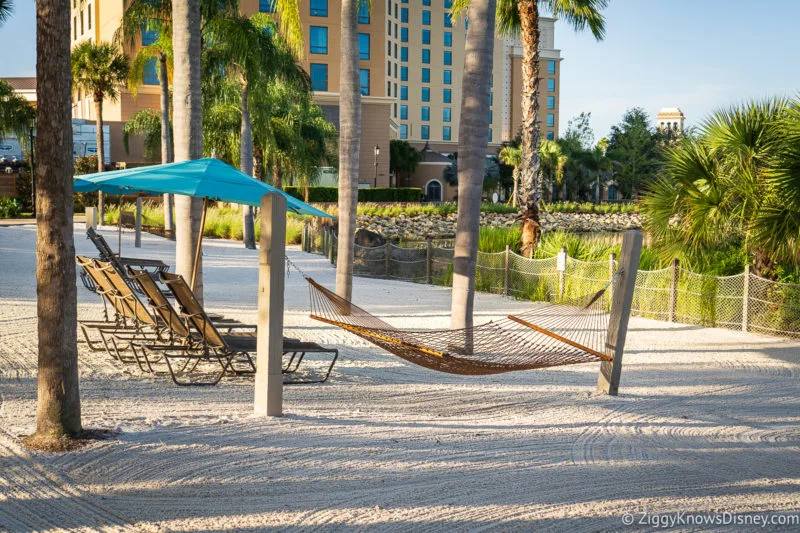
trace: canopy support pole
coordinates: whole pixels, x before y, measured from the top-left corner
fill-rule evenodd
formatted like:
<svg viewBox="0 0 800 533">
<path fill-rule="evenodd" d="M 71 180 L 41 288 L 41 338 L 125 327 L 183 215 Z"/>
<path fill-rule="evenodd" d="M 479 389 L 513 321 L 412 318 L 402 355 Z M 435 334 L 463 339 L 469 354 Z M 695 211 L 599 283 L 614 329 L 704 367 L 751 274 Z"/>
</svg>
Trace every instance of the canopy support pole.
<svg viewBox="0 0 800 533">
<path fill-rule="evenodd" d="M 207 211 L 208 205 L 208 198 L 203 198 L 203 209 L 197 243 L 193 265 L 192 270 L 191 289 L 194 290 L 197 276 L 198 266 L 200 259 L 202 247 L 202 243 Z"/>
<path fill-rule="evenodd" d="M 286 198 L 277 192 L 269 192 L 262 197 L 259 245 L 258 320 L 257 335 L 257 351 L 254 399 L 254 412 L 259 415 L 274 416 L 282 416 L 283 386 L 282 358 L 283 350 L 283 329 L 286 231 Z"/>
<path fill-rule="evenodd" d="M 613 396 L 617 395 L 620 382 L 622 361 L 631 308 L 642 244 L 642 234 L 634 229 L 625 232 L 623 238 L 619 268 L 623 275 L 618 288 L 614 290 L 609 320 L 606 345 L 606 354 L 613 357 L 612 361 L 602 361 L 598 379 L 597 390 Z"/>
<path fill-rule="evenodd" d="M 120 187 L 120 191 L 118 203 L 118 256 L 121 257 L 121 219 L 123 204 L 123 199 L 122 190 Z"/>
</svg>

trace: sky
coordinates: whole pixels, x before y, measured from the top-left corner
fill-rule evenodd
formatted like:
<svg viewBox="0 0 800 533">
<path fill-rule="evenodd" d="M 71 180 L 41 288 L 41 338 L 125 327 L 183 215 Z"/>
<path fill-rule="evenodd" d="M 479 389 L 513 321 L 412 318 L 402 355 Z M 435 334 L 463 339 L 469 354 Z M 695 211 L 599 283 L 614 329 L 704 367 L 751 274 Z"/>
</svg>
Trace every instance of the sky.
<svg viewBox="0 0 800 533">
<path fill-rule="evenodd" d="M 688 126 L 696 125 L 716 109 L 749 99 L 777 95 L 800 95 L 800 31 L 796 28 L 800 15 L 800 0 L 772 0 L 754 3 L 750 0 L 611 0 L 606 12 L 607 36 L 599 43 L 588 33 L 577 33 L 563 21 L 557 22 L 555 41 L 562 53 L 561 74 L 560 128 L 563 133 L 570 118 L 583 111 L 591 112 L 596 140 L 608 135 L 611 126 L 619 122 L 627 108 L 641 106 L 653 119 L 660 108 L 678 106 L 686 114 Z M 35 75 L 35 17 L 33 0 L 17 0 L 13 18 L 0 29 L 0 77 Z"/>
</svg>

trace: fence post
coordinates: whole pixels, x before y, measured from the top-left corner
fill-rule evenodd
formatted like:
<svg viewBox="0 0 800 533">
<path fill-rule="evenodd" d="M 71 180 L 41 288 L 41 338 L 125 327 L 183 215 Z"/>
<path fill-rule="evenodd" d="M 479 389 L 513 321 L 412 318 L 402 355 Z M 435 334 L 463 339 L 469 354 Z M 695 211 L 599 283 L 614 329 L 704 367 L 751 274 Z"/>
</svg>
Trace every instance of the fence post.
<svg viewBox="0 0 800 533">
<path fill-rule="evenodd" d="M 328 235 L 328 257 L 331 264 L 334 264 L 334 250 L 335 246 L 334 245 L 333 232 L 331 228 L 329 228 Z"/>
<path fill-rule="evenodd" d="M 630 230 L 624 233 L 620 261 L 620 269 L 623 273 L 618 290 L 614 293 L 611 309 L 606 344 L 606 354 L 613 357 L 612 362 L 602 361 L 597 386 L 598 391 L 611 395 L 617 395 L 620 381 L 623 354 L 631 308 L 642 244 L 642 236 L 640 232 L 635 230 Z"/>
<path fill-rule="evenodd" d="M 565 292 L 566 273 L 567 251 L 566 247 L 562 247 L 560 251 L 557 256 L 558 285 L 558 299 L 563 300 Z"/>
<path fill-rule="evenodd" d="M 388 240 L 385 245 L 385 278 L 388 279 L 390 278 L 391 266 L 391 244 Z"/>
<path fill-rule="evenodd" d="M 307 252 L 306 245 L 307 247 L 307 236 L 308 224 L 304 223 L 301 234 L 301 251 L 306 252 Z"/>
<path fill-rule="evenodd" d="M 510 245 L 506 245 L 505 253 L 504 276 L 504 284 L 503 282 L 504 295 L 507 296 L 509 295 L 509 286 L 510 264 Z"/>
<path fill-rule="evenodd" d="M 750 265 L 746 264 L 744 271 L 743 299 L 742 318 L 742 331 L 747 332 L 749 331 L 749 321 L 750 291 Z"/>
<path fill-rule="evenodd" d="M 678 284 L 679 272 L 678 274 L 679 260 L 675 257 L 671 264 L 671 276 L 669 300 L 668 321 L 672 323 L 676 321 L 676 316 L 678 292 Z"/>
<path fill-rule="evenodd" d="M 429 235 L 426 239 L 426 283 L 431 285 L 432 281 L 432 239 Z"/>
<path fill-rule="evenodd" d="M 616 253 L 609 253 L 609 280 L 613 279 L 616 273 Z M 607 292 L 610 303 L 613 301 L 614 287 L 612 283 L 608 288 Z"/>
</svg>

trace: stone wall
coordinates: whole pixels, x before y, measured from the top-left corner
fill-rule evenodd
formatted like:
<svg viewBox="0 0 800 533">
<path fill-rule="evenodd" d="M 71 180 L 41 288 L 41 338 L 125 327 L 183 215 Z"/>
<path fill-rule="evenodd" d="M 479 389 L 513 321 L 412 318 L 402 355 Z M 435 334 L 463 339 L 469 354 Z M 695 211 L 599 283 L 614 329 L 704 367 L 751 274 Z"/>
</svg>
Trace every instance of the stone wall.
<svg viewBox="0 0 800 533">
<path fill-rule="evenodd" d="M 419 240 L 429 236 L 435 238 L 445 238 L 455 236 L 456 214 L 449 215 L 430 215 L 410 216 L 400 215 L 395 217 L 371 216 L 358 216 L 358 226 L 383 235 L 390 239 Z M 640 228 L 642 223 L 638 213 L 596 214 L 572 213 L 543 213 L 541 217 L 545 231 L 594 232 L 614 232 Z M 481 226 L 500 227 L 508 227 L 518 224 L 515 214 L 481 213 Z"/>
</svg>

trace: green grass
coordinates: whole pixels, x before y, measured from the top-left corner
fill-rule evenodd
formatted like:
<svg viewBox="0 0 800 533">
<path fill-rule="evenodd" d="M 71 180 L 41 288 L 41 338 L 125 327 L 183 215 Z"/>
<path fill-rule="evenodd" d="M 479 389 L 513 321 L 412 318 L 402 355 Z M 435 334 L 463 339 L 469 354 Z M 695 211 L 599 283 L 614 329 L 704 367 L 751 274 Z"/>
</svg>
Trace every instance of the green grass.
<svg viewBox="0 0 800 533">
<path fill-rule="evenodd" d="M 597 204 L 590 202 L 556 202 L 545 205 L 544 211 L 554 213 L 590 213 L 603 214 L 626 213 L 638 213 L 639 209 L 638 205 L 634 203 L 618 202 L 620 203 L 605 203 Z"/>
</svg>

